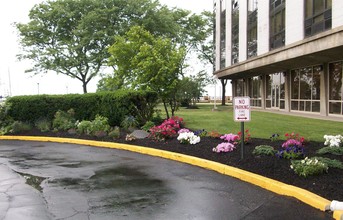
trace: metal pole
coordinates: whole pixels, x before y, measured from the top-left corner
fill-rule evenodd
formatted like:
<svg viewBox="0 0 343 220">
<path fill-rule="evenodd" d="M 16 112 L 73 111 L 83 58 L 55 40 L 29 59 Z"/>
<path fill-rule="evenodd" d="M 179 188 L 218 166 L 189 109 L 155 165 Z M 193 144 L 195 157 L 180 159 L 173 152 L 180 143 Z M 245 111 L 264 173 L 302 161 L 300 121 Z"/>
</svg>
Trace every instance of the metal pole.
<svg viewBox="0 0 343 220">
<path fill-rule="evenodd" d="M 241 122 L 241 160 L 245 159 L 244 158 L 244 139 L 245 141 L 244 132 L 244 122 Z"/>
</svg>

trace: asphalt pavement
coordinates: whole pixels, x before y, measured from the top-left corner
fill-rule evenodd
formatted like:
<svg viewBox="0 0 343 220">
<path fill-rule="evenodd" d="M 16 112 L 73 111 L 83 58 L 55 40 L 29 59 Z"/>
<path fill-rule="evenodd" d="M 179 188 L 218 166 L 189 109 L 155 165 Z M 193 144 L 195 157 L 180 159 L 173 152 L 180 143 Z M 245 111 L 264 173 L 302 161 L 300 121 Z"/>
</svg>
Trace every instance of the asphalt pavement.
<svg viewBox="0 0 343 220">
<path fill-rule="evenodd" d="M 60 220 L 93 219 L 100 220 L 105 219 L 146 220 L 144 219 L 179 220 L 195 220 L 278 219 L 332 219 L 331 214 L 323 212 L 290 197 L 281 196 L 240 180 L 201 168 L 173 161 L 126 151 L 103 148 L 90 147 L 81 145 L 46 142 L 22 141 L 14 141 L 0 140 L 0 220 L 33 220 L 56 219 Z"/>
</svg>

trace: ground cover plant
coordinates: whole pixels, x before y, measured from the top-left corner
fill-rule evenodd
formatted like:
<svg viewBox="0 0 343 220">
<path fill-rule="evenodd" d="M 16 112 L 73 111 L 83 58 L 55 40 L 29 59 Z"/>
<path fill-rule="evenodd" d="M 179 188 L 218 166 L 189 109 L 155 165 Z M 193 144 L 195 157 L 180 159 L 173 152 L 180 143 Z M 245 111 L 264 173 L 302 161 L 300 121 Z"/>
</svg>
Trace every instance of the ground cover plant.
<svg viewBox="0 0 343 220">
<path fill-rule="evenodd" d="M 207 130 L 215 123 L 219 123 L 217 118 L 210 115 L 206 119 L 199 117 L 198 121 L 189 120 L 187 114 L 193 115 L 198 113 L 199 109 L 193 109 L 191 114 L 186 110 L 181 110 L 180 114 L 187 112 L 185 117 L 176 117 L 168 119 L 150 128 L 150 137 L 143 139 L 134 138 L 126 129 L 112 128 L 110 132 L 115 130 L 114 135 L 98 136 L 62 131 L 42 132 L 38 129 L 25 130 L 16 134 L 25 135 L 53 136 L 92 139 L 102 141 L 112 141 L 120 143 L 132 144 L 160 149 L 189 155 L 214 161 L 236 167 L 306 189 L 330 200 L 343 200 L 343 190 L 341 186 L 343 179 L 343 154 L 335 154 L 336 150 L 343 148 L 341 141 L 338 146 L 330 143 L 324 135 L 334 138 L 343 131 L 336 128 L 343 123 L 309 119 L 304 119 L 300 117 L 294 117 L 287 126 L 280 124 L 280 130 L 277 129 L 279 123 L 276 119 L 272 125 L 268 122 L 255 125 L 261 130 L 264 126 L 268 130 L 269 125 L 275 128 L 270 133 L 258 132 L 250 123 L 246 123 L 247 131 L 245 133 L 250 135 L 245 144 L 244 159 L 241 158 L 239 127 L 225 129 L 221 126 L 215 126 L 215 130 Z M 287 153 L 287 147 L 296 146 L 303 151 L 296 157 L 279 157 L 278 152 L 283 151 Z M 179 141 L 177 137 L 183 132 L 198 137 L 195 145 L 188 140 Z M 323 129 L 320 133 L 316 126 L 307 127 L 306 132 L 298 132 L 305 120 L 307 125 L 320 122 Z M 224 107 L 222 111 L 214 112 L 215 116 L 221 115 L 220 120 L 227 116 L 230 107 Z M 273 113 L 259 114 L 260 120 L 264 117 L 276 117 Z M 194 125 L 203 120 L 207 122 L 194 129 Z M 319 153 L 322 148 L 334 149 L 321 154 Z M 317 133 L 309 138 L 304 134 Z M 210 108 L 205 107 L 209 112 L 213 113 Z M 330 126 L 337 129 L 330 131 Z M 228 121 L 229 126 L 234 122 Z"/>
</svg>

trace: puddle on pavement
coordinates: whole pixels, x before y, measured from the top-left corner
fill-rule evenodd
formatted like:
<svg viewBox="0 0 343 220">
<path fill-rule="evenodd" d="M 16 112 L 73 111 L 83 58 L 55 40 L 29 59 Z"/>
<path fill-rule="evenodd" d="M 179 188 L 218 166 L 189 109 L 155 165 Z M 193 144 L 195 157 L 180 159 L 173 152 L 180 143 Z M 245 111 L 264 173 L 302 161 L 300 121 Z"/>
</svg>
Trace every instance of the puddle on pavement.
<svg viewBox="0 0 343 220">
<path fill-rule="evenodd" d="M 88 179 L 72 178 L 67 178 L 48 180 L 50 186 L 62 187 L 65 189 L 79 190 L 87 195 L 89 207 L 92 213 L 127 213 L 127 215 L 137 214 L 142 213 L 153 215 L 155 209 L 163 209 L 168 203 L 173 192 L 172 191 L 163 180 L 155 178 L 146 173 L 143 172 L 138 168 L 123 166 L 119 167 L 108 168 L 96 171 L 94 175 Z"/>
<path fill-rule="evenodd" d="M 42 187 L 40 186 L 41 184 L 45 179 L 46 178 L 41 177 L 28 174 L 19 172 L 15 172 L 17 173 L 24 177 L 26 181 L 26 185 L 27 184 L 41 192 L 42 192 Z"/>
</svg>

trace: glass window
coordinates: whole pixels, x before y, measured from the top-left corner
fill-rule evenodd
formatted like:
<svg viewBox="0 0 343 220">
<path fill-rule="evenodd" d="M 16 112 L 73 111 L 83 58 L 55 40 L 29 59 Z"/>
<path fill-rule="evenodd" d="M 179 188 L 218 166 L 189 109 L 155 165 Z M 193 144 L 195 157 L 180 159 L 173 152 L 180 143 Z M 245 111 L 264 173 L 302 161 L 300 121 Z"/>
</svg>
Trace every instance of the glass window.
<svg viewBox="0 0 343 220">
<path fill-rule="evenodd" d="M 316 112 L 320 112 L 320 77 L 324 68 L 320 65 L 316 66 L 297 69 L 291 71 L 291 110 L 303 111 Z"/>
<path fill-rule="evenodd" d="M 252 107 L 253 106 L 261 107 L 261 88 L 262 84 L 261 77 L 257 76 L 249 79 L 249 95 Z"/>
<path fill-rule="evenodd" d="M 342 62 L 338 62 L 334 63 L 330 63 L 329 66 L 329 113 L 332 114 L 336 114 L 343 115 L 343 79 L 342 66 Z"/>
<path fill-rule="evenodd" d="M 252 57 L 257 56 L 257 0 L 248 0 L 248 15 L 247 34 L 247 56 L 248 58 Z"/>
<path fill-rule="evenodd" d="M 332 5 L 332 0 L 306 0 L 305 3 L 305 31 L 305 36 L 311 36 L 326 30 L 331 29 L 332 23 L 332 11 L 331 13 Z"/>
<path fill-rule="evenodd" d="M 274 49 L 285 45 L 285 0 L 271 0 L 270 15 L 270 49 Z"/>
</svg>

